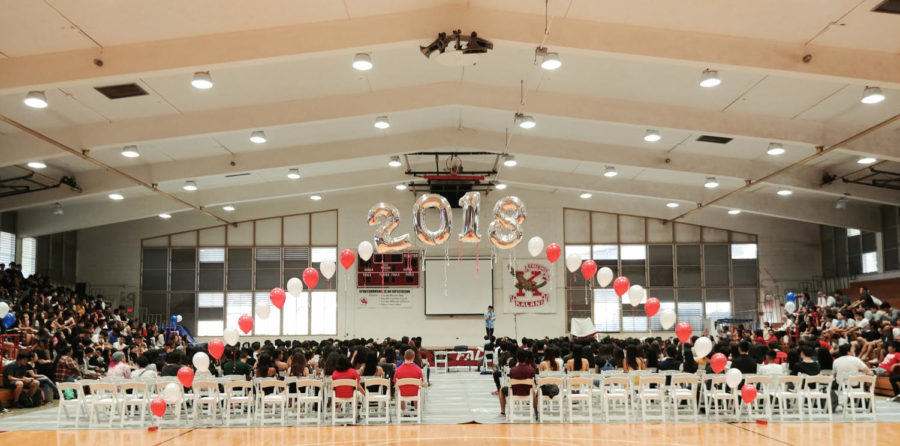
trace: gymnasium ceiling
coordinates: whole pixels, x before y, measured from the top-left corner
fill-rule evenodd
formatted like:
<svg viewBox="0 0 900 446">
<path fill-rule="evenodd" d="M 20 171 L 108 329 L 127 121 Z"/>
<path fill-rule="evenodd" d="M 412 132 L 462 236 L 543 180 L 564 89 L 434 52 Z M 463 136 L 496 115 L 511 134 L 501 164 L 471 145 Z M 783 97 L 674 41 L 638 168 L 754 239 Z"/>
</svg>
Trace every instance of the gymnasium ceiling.
<svg viewBox="0 0 900 446">
<path fill-rule="evenodd" d="M 874 168 L 900 173 L 900 15 L 871 12 L 882 0 L 762 0 L 756 1 L 712 0 L 603 2 L 591 0 L 550 0 L 548 18 L 543 0 L 444 1 L 286 0 L 255 2 L 228 0 L 113 2 L 106 0 L 0 1 L 0 115 L 122 171 L 227 221 L 234 219 L 221 205 L 288 196 L 308 197 L 355 189 L 395 190 L 387 187 L 410 181 L 401 168 L 388 168 L 389 156 L 421 151 L 505 151 L 515 156 L 518 166 L 501 168 L 495 182 L 560 194 L 627 197 L 641 204 L 648 215 L 671 219 L 816 153 L 816 146 L 835 149 L 693 213 L 693 218 L 718 218 L 733 209 L 771 217 L 873 230 L 879 228 L 879 205 L 900 203 L 900 191 L 838 181 L 823 185 L 823 174 L 842 176 Z M 62 187 L 0 198 L 0 210 L 51 216 L 54 202 L 66 211 L 59 230 L 194 211 L 55 146 L 18 127 L 0 121 L 0 179 L 38 172 L 47 181 L 73 176 L 82 191 Z M 426 59 L 418 48 L 454 28 L 490 40 L 495 48 L 472 66 L 453 66 Z M 134 82 L 149 94 L 112 101 L 93 88 Z M 541 41 L 563 61 L 556 71 L 542 70 L 533 53 Z M 865 86 L 879 86 L 887 99 L 871 106 L 860 102 Z M 22 104 L 27 92 L 44 91 L 49 107 L 35 110 Z M 191 87 L 191 79 L 197 71 L 209 71 L 215 86 L 207 91 Z M 723 83 L 713 89 L 698 86 L 703 69 L 717 70 Z M 359 52 L 370 53 L 374 69 L 354 70 L 350 63 Z M 534 117 L 537 126 L 521 130 L 512 119 L 517 110 Z M 696 141 L 702 134 L 734 139 L 725 145 Z M 892 118 L 890 123 L 840 146 L 839 142 Z M 380 115 L 389 116 L 390 129 L 375 129 L 372 122 Z M 250 143 L 250 133 L 261 129 L 267 136 L 265 144 Z M 658 130 L 662 140 L 648 143 L 642 138 L 648 129 Z M 787 149 L 781 157 L 766 154 L 773 141 Z M 125 145 L 137 145 L 139 158 L 122 157 Z M 302 179 L 287 179 L 288 168 L 299 168 Z M 27 162 L 43 160 L 46 169 L 28 169 Z M 182 190 L 186 180 L 196 181 L 198 192 Z M 613 179 L 601 175 L 609 165 L 620 173 Z M 716 177 L 719 188 L 704 188 L 707 177 Z M 873 166 L 856 163 L 863 156 L 877 159 Z M 847 209 L 834 208 L 840 197 L 848 198 Z M 110 192 L 125 195 L 123 201 L 110 201 Z M 791 189 L 790 197 L 777 196 L 779 189 Z M 466 169 L 490 167 L 469 162 Z"/>
</svg>

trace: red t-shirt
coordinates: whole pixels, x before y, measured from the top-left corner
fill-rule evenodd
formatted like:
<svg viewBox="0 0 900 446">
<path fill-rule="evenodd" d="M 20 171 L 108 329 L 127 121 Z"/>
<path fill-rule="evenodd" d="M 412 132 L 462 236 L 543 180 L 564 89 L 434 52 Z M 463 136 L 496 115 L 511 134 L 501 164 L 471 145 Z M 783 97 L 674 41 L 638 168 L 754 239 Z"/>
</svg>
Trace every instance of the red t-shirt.
<svg viewBox="0 0 900 446">
<path fill-rule="evenodd" d="M 900 354 L 896 353 L 892 353 L 886 355 L 883 361 L 879 365 L 879 367 L 885 370 L 890 373 L 892 366 L 900 361 Z"/>
<path fill-rule="evenodd" d="M 523 363 L 511 368 L 509 372 L 509 378 L 518 380 L 533 379 L 535 375 L 534 369 Z M 512 394 L 518 396 L 529 396 L 530 387 L 526 385 L 514 385 L 512 388 Z"/>
<path fill-rule="evenodd" d="M 418 379 L 422 379 L 423 375 L 420 367 L 413 363 L 404 363 L 399 367 L 397 368 L 394 374 L 394 383 L 399 379 L 405 379 L 409 378 Z M 401 396 L 415 396 L 418 392 L 418 386 L 410 385 L 399 386 Z"/>
<path fill-rule="evenodd" d="M 332 381 L 343 379 L 353 379 L 357 382 L 360 382 L 360 377 L 357 371 L 351 367 L 342 372 L 337 370 L 334 371 L 332 375 Z M 346 387 L 339 387 L 334 389 L 336 398 L 350 398 L 354 392 L 354 388 L 344 386 Z"/>
</svg>

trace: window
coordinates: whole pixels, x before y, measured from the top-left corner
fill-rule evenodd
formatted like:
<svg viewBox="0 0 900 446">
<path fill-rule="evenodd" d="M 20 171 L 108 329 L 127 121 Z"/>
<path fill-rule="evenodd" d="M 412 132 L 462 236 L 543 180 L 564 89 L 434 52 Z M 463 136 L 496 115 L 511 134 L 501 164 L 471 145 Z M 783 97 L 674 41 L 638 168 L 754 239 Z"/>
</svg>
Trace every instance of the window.
<svg viewBox="0 0 900 446">
<path fill-rule="evenodd" d="M 621 258 L 623 260 L 642 260 L 646 259 L 646 245 L 622 245 L 621 248 L 622 255 Z"/>
<path fill-rule="evenodd" d="M 8 267 L 10 263 L 14 263 L 16 258 L 16 238 L 15 234 L 4 232 L 0 232 L 0 263 L 2 263 Z"/>
<path fill-rule="evenodd" d="M 718 319 L 731 318 L 732 316 L 731 301 L 729 289 L 725 288 L 707 288 L 706 293 L 706 303 L 705 307 L 707 319 Z"/>
<path fill-rule="evenodd" d="M 878 273 L 878 265 L 877 252 L 868 252 L 862 254 L 862 273 Z"/>
<path fill-rule="evenodd" d="M 273 305 L 270 305 L 270 313 L 267 319 L 261 319 L 258 315 L 254 315 L 254 323 L 253 334 L 257 336 L 276 335 L 280 334 L 281 311 Z M 268 290 L 264 292 L 255 292 L 255 302 L 259 302 L 261 301 L 268 302 L 270 299 Z M 290 295 L 288 293 L 287 298 L 290 299 L 295 299 Z"/>
<path fill-rule="evenodd" d="M 565 245 L 565 255 L 566 257 L 571 254 L 575 254 L 579 255 L 582 260 L 586 260 L 590 258 L 591 254 L 591 247 L 588 245 Z"/>
<path fill-rule="evenodd" d="M 336 298 L 336 292 L 332 291 L 317 291 L 311 293 L 311 315 L 310 334 L 315 335 L 335 335 L 337 331 L 336 326 L 336 311 L 337 307 Z"/>
<path fill-rule="evenodd" d="M 22 239 L 22 273 L 25 278 L 35 274 L 36 266 L 36 239 L 27 237 Z"/>
<path fill-rule="evenodd" d="M 702 330 L 704 326 L 703 321 L 703 303 L 701 295 L 701 290 L 698 288 L 682 288 L 678 289 L 677 302 L 677 318 L 678 322 L 688 322 L 694 330 Z"/>
<path fill-rule="evenodd" d="M 197 336 L 222 336 L 224 328 L 224 292 L 210 293 L 206 293 L 202 292 L 198 294 L 198 308 L 199 314 L 198 319 Z"/>
<path fill-rule="evenodd" d="M 644 288 L 644 294 L 640 304 L 636 306 L 632 306 L 627 296 L 622 299 L 622 331 L 627 332 L 647 332 L 648 322 L 644 308 L 647 298 L 647 290 Z"/>
<path fill-rule="evenodd" d="M 284 321 L 283 334 L 288 335 L 309 335 L 309 292 L 303 292 L 299 297 L 294 298 L 288 294 L 283 310 L 284 312 Z"/>
<path fill-rule="evenodd" d="M 732 259 L 757 259 L 757 244 L 732 244 L 731 247 L 732 255 Z"/>
<path fill-rule="evenodd" d="M 857 236 L 861 235 L 861 231 L 859 229 L 847 228 L 847 235 L 848 237 Z"/>
<path fill-rule="evenodd" d="M 253 310 L 252 296 L 250 292 L 228 292 L 226 295 L 226 327 L 231 328 L 231 327 L 238 328 L 238 320 L 240 316 L 245 314 L 249 315 L 252 314 Z"/>
<path fill-rule="evenodd" d="M 615 261 L 618 260 L 618 245 L 593 245 L 593 260 L 611 260 Z"/>
<path fill-rule="evenodd" d="M 612 289 L 607 288 L 603 289 L 594 289 L 594 298 L 593 319 L 595 327 L 598 332 L 620 332 L 620 326 L 619 314 L 621 306 L 620 299 Z"/>
</svg>

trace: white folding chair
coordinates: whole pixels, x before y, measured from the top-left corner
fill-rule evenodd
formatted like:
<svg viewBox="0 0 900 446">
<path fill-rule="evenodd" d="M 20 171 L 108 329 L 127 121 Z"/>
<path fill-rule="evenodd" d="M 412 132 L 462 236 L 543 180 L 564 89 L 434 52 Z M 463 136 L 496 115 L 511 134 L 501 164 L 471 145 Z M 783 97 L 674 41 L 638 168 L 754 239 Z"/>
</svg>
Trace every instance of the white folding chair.
<svg viewBox="0 0 900 446">
<path fill-rule="evenodd" d="M 593 422 L 593 394 L 594 386 L 592 377 L 582 377 L 572 377 L 567 379 L 565 397 L 568 407 L 569 422 L 582 421 Z"/>
<path fill-rule="evenodd" d="M 720 415 L 729 415 L 727 414 L 737 415 L 737 396 L 736 392 L 730 390 L 727 385 L 725 375 L 717 375 L 712 376 L 709 380 L 710 387 L 707 391 L 706 415 L 714 414 L 716 419 L 719 420 Z"/>
<path fill-rule="evenodd" d="M 332 381 L 331 386 L 332 391 L 331 395 L 331 409 L 332 425 L 343 423 L 355 424 L 357 417 L 357 407 L 358 397 L 357 388 L 358 382 L 353 379 L 341 379 Z M 346 388 L 348 387 L 353 390 L 349 397 L 338 397 L 337 392 L 339 388 Z M 337 411 L 340 407 L 341 411 Z"/>
<path fill-rule="evenodd" d="M 120 427 L 124 427 L 125 421 L 129 411 L 133 417 L 136 413 L 139 418 L 140 426 L 143 429 L 146 418 L 146 414 L 150 399 L 149 398 L 148 387 L 146 383 L 138 381 L 129 381 L 121 384 L 119 388 L 119 397 Z"/>
<path fill-rule="evenodd" d="M 805 376 L 802 397 L 810 418 L 819 416 L 832 419 L 832 403 L 831 392 L 833 377 L 829 375 L 823 376 L 818 375 L 814 376 Z"/>
<path fill-rule="evenodd" d="M 665 404 L 667 396 L 666 387 L 666 378 L 663 376 L 653 376 L 645 374 L 639 376 L 638 389 L 638 395 L 641 405 L 642 422 L 648 420 L 647 409 L 653 403 L 658 403 L 659 415 L 657 418 L 662 421 L 665 421 Z"/>
<path fill-rule="evenodd" d="M 780 376 L 776 378 L 774 393 L 772 393 L 772 399 L 773 403 L 777 402 L 778 406 L 778 414 L 782 420 L 795 415 L 798 420 L 803 418 L 802 404 L 803 400 L 802 395 L 803 378 L 799 376 Z M 776 411 L 773 405 L 773 414 Z"/>
<path fill-rule="evenodd" d="M 443 351 L 437 351 L 433 353 L 434 366 L 437 371 L 443 370 L 445 372 L 449 372 L 449 354 L 453 352 Z"/>
<path fill-rule="evenodd" d="M 273 378 L 269 378 L 259 383 L 259 391 L 260 391 L 258 416 L 260 420 L 260 425 L 264 425 L 269 421 L 279 421 L 281 425 L 284 425 L 286 414 L 287 400 L 286 387 L 284 382 Z M 267 412 L 267 408 L 272 411 Z"/>
<path fill-rule="evenodd" d="M 99 422 L 101 409 L 104 409 L 108 416 L 108 427 L 111 428 L 113 420 L 116 416 L 118 404 L 118 398 L 116 385 L 110 382 L 96 382 L 89 385 L 91 396 L 89 406 L 89 429 L 95 427 L 95 422 Z"/>
<path fill-rule="evenodd" d="M 753 375 L 751 376 L 746 376 L 744 380 L 744 385 L 751 385 L 757 389 L 757 397 L 749 404 L 743 403 L 743 399 L 739 396 L 741 399 L 739 403 L 741 407 L 747 406 L 750 417 L 758 416 L 763 413 L 767 419 L 772 417 L 772 405 L 770 396 L 773 386 L 771 377 L 763 375 Z"/>
<path fill-rule="evenodd" d="M 290 412 L 296 410 L 296 404 L 294 404 L 297 397 L 296 384 L 300 377 L 294 376 L 285 376 L 283 380 L 286 387 L 285 393 L 288 403 L 289 416 L 296 415 L 294 412 Z M 291 389 L 295 389 L 292 391 Z"/>
<path fill-rule="evenodd" d="M 310 421 L 317 423 L 321 423 L 324 410 L 322 407 L 323 399 L 323 381 L 314 379 L 299 379 L 296 384 L 297 389 L 295 399 L 297 420 L 299 424 Z"/>
<path fill-rule="evenodd" d="M 74 425 L 77 429 L 80 416 L 86 410 L 85 403 L 84 392 L 82 387 L 79 383 L 69 382 L 61 382 L 56 384 L 60 395 L 57 413 L 57 426 L 61 426 L 61 418 L 64 412 L 67 420 L 72 418 L 69 413 L 69 408 L 73 408 L 75 412 L 74 415 Z M 66 390 L 70 391 L 71 399 L 66 399 L 65 392 Z"/>
<path fill-rule="evenodd" d="M 687 408 L 691 411 L 689 413 L 696 420 L 698 417 L 698 407 L 697 394 L 700 381 L 696 375 L 688 374 L 683 375 L 672 375 L 671 382 L 669 388 L 669 398 L 673 405 L 673 414 L 676 421 L 679 420 L 681 403 L 686 403 Z"/>
<path fill-rule="evenodd" d="M 391 402 L 390 387 L 390 381 L 384 378 L 369 377 L 363 380 L 363 386 L 366 390 L 363 400 L 362 414 L 366 425 L 372 421 L 390 423 L 390 406 Z"/>
<path fill-rule="evenodd" d="M 857 415 L 857 409 L 862 409 L 861 414 L 868 414 L 875 418 L 876 413 L 875 396 L 875 390 L 877 377 L 873 375 L 869 376 L 865 375 L 856 375 L 848 377 L 846 390 L 847 402 L 845 409 L 854 419 Z"/>
<path fill-rule="evenodd" d="M 625 420 L 629 419 L 630 413 L 630 396 L 631 398 L 630 383 L 632 378 L 623 374 L 621 375 L 612 375 L 604 377 L 601 383 L 602 400 L 602 408 L 606 421 L 617 419 Z M 614 416 L 612 413 L 618 403 L 622 404 L 623 412 L 621 416 Z"/>
<path fill-rule="evenodd" d="M 403 379 L 398 379 L 395 384 L 396 390 L 396 420 L 399 425 L 405 420 L 421 423 L 422 404 L 423 394 L 422 380 L 417 378 L 405 378 Z M 415 385 L 416 394 L 407 396 L 402 395 L 401 389 L 405 385 L 406 390 Z M 414 405 L 414 409 L 410 408 Z"/>
<path fill-rule="evenodd" d="M 537 378 L 537 391 L 538 417 L 540 424 L 549 421 L 553 421 L 564 422 L 565 381 L 564 378 L 555 376 L 542 376 Z M 556 395 L 551 396 L 544 393 L 545 388 L 551 389 L 545 386 L 556 386 L 557 390 Z"/>
<path fill-rule="evenodd" d="M 534 420 L 535 407 L 533 403 L 534 389 L 534 379 L 509 379 L 508 394 L 506 397 L 506 407 L 507 420 L 511 422 L 518 420 L 526 421 L 530 422 Z M 513 392 L 513 386 L 528 386 L 528 395 L 515 395 Z"/>
<path fill-rule="evenodd" d="M 240 414 L 246 413 L 245 421 L 248 426 L 252 424 L 253 410 L 253 397 L 252 393 L 253 389 L 252 383 L 248 381 L 232 381 L 225 384 L 225 416 L 226 426 L 230 426 L 233 412 L 236 408 Z"/>
<path fill-rule="evenodd" d="M 222 400 L 219 389 L 219 384 L 214 381 L 197 381 L 195 380 L 192 385 L 192 394 L 193 400 L 192 405 L 194 426 L 201 425 L 201 417 L 210 421 L 212 426 L 216 425 L 219 410 Z"/>
</svg>

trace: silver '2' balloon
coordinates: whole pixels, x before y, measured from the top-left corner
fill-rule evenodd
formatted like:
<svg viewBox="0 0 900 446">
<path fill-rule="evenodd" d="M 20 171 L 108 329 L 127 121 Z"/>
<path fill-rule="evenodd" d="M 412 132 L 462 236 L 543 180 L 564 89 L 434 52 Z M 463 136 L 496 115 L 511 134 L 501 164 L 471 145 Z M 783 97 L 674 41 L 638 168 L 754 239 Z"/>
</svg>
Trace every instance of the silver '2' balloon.
<svg viewBox="0 0 900 446">
<path fill-rule="evenodd" d="M 449 239 L 452 226 L 452 216 L 450 204 L 446 198 L 438 194 L 422 194 L 415 202 L 413 210 L 413 225 L 419 240 L 428 245 L 436 245 L 441 244 Z M 431 231 L 426 227 L 425 218 L 426 210 L 432 208 L 438 209 L 440 225 L 437 230 Z"/>
<path fill-rule="evenodd" d="M 481 235 L 479 232 L 479 226 L 480 196 L 480 192 L 474 191 L 470 191 L 459 199 L 459 204 L 462 208 L 463 212 L 463 221 L 462 230 L 459 236 L 459 241 L 470 243 L 478 243 L 481 239 Z"/>
<path fill-rule="evenodd" d="M 526 215 L 526 209 L 524 203 L 518 198 L 514 196 L 508 196 L 500 199 L 495 205 L 493 211 L 495 219 L 489 226 L 489 235 L 492 242 L 498 249 L 510 249 L 516 246 L 521 240 L 525 233 L 521 229 L 521 224 L 525 221 Z"/>
<path fill-rule="evenodd" d="M 382 253 L 397 252 L 409 248 L 411 244 L 410 237 L 408 233 L 398 237 L 392 237 L 391 232 L 398 226 L 400 218 L 397 207 L 388 203 L 381 202 L 372 207 L 369 211 L 367 220 L 369 225 L 373 226 L 377 225 L 374 236 L 375 245 L 377 252 Z"/>
</svg>

